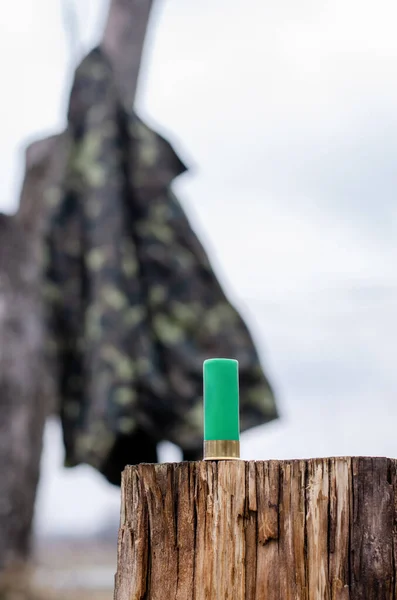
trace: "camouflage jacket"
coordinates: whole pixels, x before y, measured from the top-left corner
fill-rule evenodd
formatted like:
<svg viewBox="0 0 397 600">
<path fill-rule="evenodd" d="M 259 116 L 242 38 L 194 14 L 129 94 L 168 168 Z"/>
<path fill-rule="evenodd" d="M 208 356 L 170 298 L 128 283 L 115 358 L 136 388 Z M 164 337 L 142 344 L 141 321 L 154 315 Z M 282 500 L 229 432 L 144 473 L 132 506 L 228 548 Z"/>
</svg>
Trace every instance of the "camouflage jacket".
<svg viewBox="0 0 397 600">
<path fill-rule="evenodd" d="M 71 94 L 68 114 L 69 158 L 61 193 L 51 195 L 51 218 L 47 241 L 46 295 L 52 342 L 59 364 L 59 392 L 67 465 L 87 463 L 102 471 L 111 482 L 119 483 L 120 472 L 127 463 L 156 461 L 156 443 L 167 439 L 182 448 L 187 459 L 201 456 L 202 436 L 202 366 L 205 358 L 221 356 L 236 358 L 240 362 L 241 392 L 241 430 L 276 419 L 277 412 L 272 390 L 263 372 L 251 337 L 242 319 L 226 298 L 214 274 L 207 256 L 170 187 L 173 180 L 186 169 L 168 142 L 144 124 L 133 111 L 127 113 L 119 100 L 109 64 L 100 49 L 94 49 L 82 62 L 76 72 Z"/>
</svg>

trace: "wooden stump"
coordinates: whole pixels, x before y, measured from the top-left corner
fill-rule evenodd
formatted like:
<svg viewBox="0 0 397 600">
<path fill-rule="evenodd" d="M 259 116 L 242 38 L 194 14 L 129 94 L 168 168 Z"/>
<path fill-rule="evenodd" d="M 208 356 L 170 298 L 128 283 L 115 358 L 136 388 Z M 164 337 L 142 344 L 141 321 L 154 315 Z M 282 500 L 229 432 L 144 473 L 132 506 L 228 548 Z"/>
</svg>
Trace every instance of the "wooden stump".
<svg viewBox="0 0 397 600">
<path fill-rule="evenodd" d="M 391 600 L 397 598 L 395 554 L 397 549 L 396 518 L 397 461 L 384 458 L 332 458 L 311 460 L 255 462 L 232 461 L 129 466 L 123 473 L 121 519 L 119 538 L 115 600 Z"/>
</svg>

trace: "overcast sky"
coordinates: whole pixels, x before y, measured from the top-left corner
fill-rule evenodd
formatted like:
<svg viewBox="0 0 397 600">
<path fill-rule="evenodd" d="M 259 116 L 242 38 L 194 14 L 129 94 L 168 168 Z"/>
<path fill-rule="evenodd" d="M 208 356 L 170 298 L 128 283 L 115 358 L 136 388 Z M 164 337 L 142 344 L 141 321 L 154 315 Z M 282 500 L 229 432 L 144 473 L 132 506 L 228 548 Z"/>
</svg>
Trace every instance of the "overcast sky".
<svg viewBox="0 0 397 600">
<path fill-rule="evenodd" d="M 396 0 L 245 0 L 164 0 L 155 6 L 137 103 L 140 114 L 166 134 L 192 169 L 174 185 L 232 298 L 246 315 L 278 393 L 283 420 L 246 436 L 244 456 L 254 458 L 307 456 L 333 454 L 377 454 L 397 456 L 397 380 L 395 360 L 397 285 L 397 201 L 397 38 L 395 31 L 397 8 Z M 13 0 L 0 15 L 0 68 L 2 75 L 0 210 L 15 211 L 22 174 L 21 148 L 27 139 L 62 129 L 73 64 L 99 39 L 107 5 L 106 1 Z M 118 494 L 85 468 L 66 472 L 59 467 L 62 459 L 57 428 L 49 429 L 38 521 L 42 530 L 73 526 L 78 514 L 81 527 L 96 527 L 103 510 L 118 503 Z M 64 7 L 75 7 L 81 30 L 76 37 L 65 36 Z M 59 523 L 60 502 L 64 518 Z"/>
</svg>

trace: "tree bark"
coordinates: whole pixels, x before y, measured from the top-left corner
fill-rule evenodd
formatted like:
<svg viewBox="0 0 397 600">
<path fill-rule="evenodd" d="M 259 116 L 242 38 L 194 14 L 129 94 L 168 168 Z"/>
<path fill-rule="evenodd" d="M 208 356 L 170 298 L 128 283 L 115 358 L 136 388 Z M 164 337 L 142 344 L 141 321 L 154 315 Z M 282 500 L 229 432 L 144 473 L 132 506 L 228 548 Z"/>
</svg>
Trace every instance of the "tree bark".
<svg viewBox="0 0 397 600">
<path fill-rule="evenodd" d="M 396 541 L 397 461 L 384 458 L 332 458 L 315 460 L 255 462 L 232 461 L 129 466 L 123 473 L 121 520 L 119 539 L 115 600 L 225 600 L 392 600 L 396 598 Z"/>
<path fill-rule="evenodd" d="M 101 45 L 108 57 L 112 65 L 119 94 L 127 110 L 132 109 L 135 99 L 146 34 L 153 0 L 111 0 L 108 16 Z"/>
<path fill-rule="evenodd" d="M 31 537 L 31 526 L 38 479 L 44 424 L 46 413 L 45 372 L 43 362 L 43 336 L 36 261 L 31 251 L 30 237 L 25 234 L 14 218 L 0 215 L 0 424 L 0 573 L 5 570 L 25 561 L 29 553 Z"/>
<path fill-rule="evenodd" d="M 25 157 L 25 176 L 22 186 L 18 211 L 16 215 L 16 219 L 23 230 L 31 236 L 35 250 L 35 256 L 39 263 L 41 259 L 43 236 L 48 225 L 48 208 L 50 204 L 49 194 L 60 193 L 60 188 L 65 172 L 68 150 L 69 146 L 67 133 L 62 133 L 35 141 L 27 146 Z M 37 269 L 40 270 L 38 263 Z"/>
<path fill-rule="evenodd" d="M 54 390 L 49 366 L 46 362 L 44 348 L 44 323 L 40 288 L 42 269 L 42 238 L 46 222 L 46 203 L 42 200 L 46 190 L 56 189 L 62 176 L 65 159 L 65 143 L 61 143 L 62 135 L 32 144 L 26 151 L 26 173 L 21 192 L 20 208 L 16 216 L 0 215 L 0 456 L 0 590 L 5 577 L 9 586 L 8 571 L 14 571 L 28 559 L 30 552 L 33 514 L 37 488 L 45 420 L 54 400 Z"/>
</svg>

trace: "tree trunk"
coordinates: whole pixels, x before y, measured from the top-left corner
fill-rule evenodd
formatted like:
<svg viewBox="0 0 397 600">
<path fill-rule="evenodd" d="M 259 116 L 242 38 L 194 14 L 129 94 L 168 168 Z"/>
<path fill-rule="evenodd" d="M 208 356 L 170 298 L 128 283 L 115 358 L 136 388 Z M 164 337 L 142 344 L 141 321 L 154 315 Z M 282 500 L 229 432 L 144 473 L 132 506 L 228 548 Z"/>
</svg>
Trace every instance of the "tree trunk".
<svg viewBox="0 0 397 600">
<path fill-rule="evenodd" d="M 39 472 L 44 426 L 50 407 L 50 401 L 54 402 L 54 390 L 44 352 L 44 325 L 40 287 L 42 266 L 42 238 L 46 221 L 46 203 L 42 200 L 46 190 L 58 185 L 62 176 L 65 159 L 65 146 L 62 135 L 32 144 L 26 152 L 26 173 L 21 192 L 20 208 L 16 216 L 0 216 L 0 454 L 0 598 L 5 585 L 9 589 L 13 579 L 7 574 L 19 571 L 30 555 L 32 524 Z"/>
<path fill-rule="evenodd" d="M 394 600 L 397 594 L 395 557 L 396 541 L 397 461 L 384 458 L 332 458 L 316 460 L 255 462 L 234 461 L 128 466 L 123 475 L 121 521 L 119 540 L 115 600 L 304 600 Z"/>
<path fill-rule="evenodd" d="M 55 391 L 49 367 L 44 361 L 44 324 L 40 294 L 43 234 L 47 225 L 47 194 L 59 193 L 59 185 L 64 174 L 68 147 L 67 132 L 32 143 L 26 152 L 26 174 L 21 193 L 20 208 L 14 218 L 0 214 L 0 485 L 0 598 L 7 597 L 7 592 L 21 576 L 20 567 L 29 558 L 34 506 L 38 481 L 44 424 L 49 411 L 55 409 Z M 133 107 L 144 41 L 152 0 L 112 0 L 102 42 L 103 47 L 112 64 L 120 94 L 125 106 Z"/>
<path fill-rule="evenodd" d="M 46 414 L 44 381 L 42 324 L 37 273 L 37 264 L 31 249 L 30 236 L 25 234 L 14 218 L 1 215 L 0 222 L 0 432 L 0 572 L 24 561 L 29 554 L 31 527 L 39 470 L 44 423 Z"/>
<path fill-rule="evenodd" d="M 120 97 L 126 109 L 131 110 L 134 104 L 147 29 L 153 0 L 111 0 L 108 16 L 101 44 L 111 63 L 114 73 L 116 83 Z"/>
<path fill-rule="evenodd" d="M 67 132 L 32 143 L 26 151 L 26 174 L 21 193 L 20 206 L 15 217 L 0 215 L 0 474 L 0 595 L 1 591 L 1 574 L 25 561 L 29 554 L 33 513 L 38 481 L 43 432 L 46 417 L 50 409 L 55 410 L 55 391 L 49 366 L 44 363 L 44 324 L 40 294 L 40 285 L 42 273 L 42 241 L 48 222 L 47 206 L 48 194 L 59 193 L 67 159 L 68 141 Z M 133 104 L 146 31 L 152 0 L 112 0 L 102 42 L 112 64 L 122 100 L 126 106 Z"/>
</svg>

